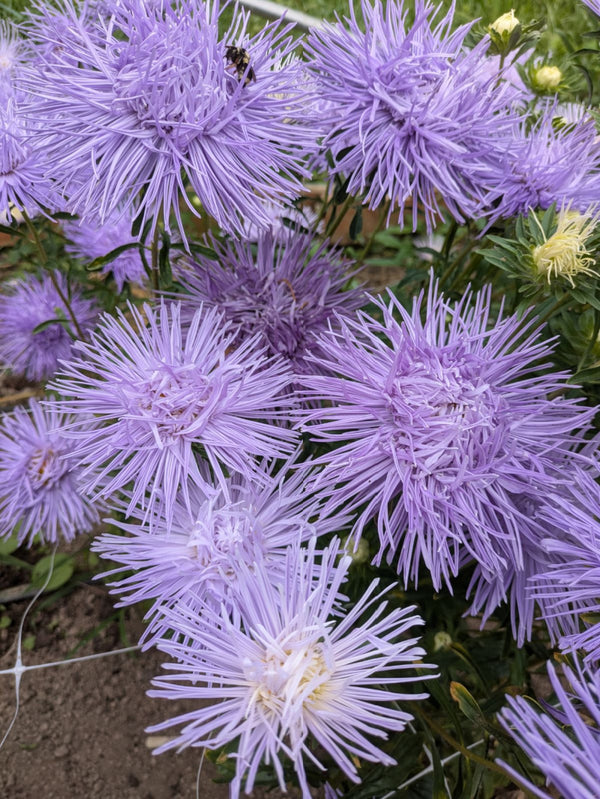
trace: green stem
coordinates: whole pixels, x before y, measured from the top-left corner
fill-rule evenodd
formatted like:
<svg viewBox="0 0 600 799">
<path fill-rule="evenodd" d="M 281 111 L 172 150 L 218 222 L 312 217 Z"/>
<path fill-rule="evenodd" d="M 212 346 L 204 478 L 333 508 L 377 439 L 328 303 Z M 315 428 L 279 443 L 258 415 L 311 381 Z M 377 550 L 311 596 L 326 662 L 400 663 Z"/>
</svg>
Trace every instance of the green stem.
<svg viewBox="0 0 600 799">
<path fill-rule="evenodd" d="M 538 324 L 542 325 L 546 324 L 549 320 L 556 312 L 559 309 L 568 303 L 571 299 L 570 295 L 566 292 L 560 299 L 556 301 L 540 319 Z"/>
<path fill-rule="evenodd" d="M 585 350 L 580 359 L 577 367 L 576 374 L 580 372 L 587 361 L 592 351 L 594 346 L 597 342 L 600 331 L 600 312 L 598 309 L 594 309 L 594 325 L 591 337 L 587 345 Z"/>
<path fill-rule="evenodd" d="M 325 233 L 325 237 L 330 237 L 337 229 L 347 212 L 354 198 L 348 194 L 337 216 L 335 216 L 335 206 L 332 213 L 332 219 L 328 224 Z"/>
<path fill-rule="evenodd" d="M 327 181 L 326 187 L 323 199 L 320 210 L 315 223 L 314 228 L 316 230 L 326 214 L 329 203 L 329 194 L 331 186 L 331 182 Z"/>
<path fill-rule="evenodd" d="M 152 287 L 154 295 L 158 294 L 160 287 L 159 260 L 159 249 L 158 245 L 160 233 L 159 228 L 157 223 L 154 231 L 151 248 L 151 265 Z"/>
<path fill-rule="evenodd" d="M 466 758 L 512 781 L 524 792 L 527 797 L 534 797 L 529 787 L 513 774 L 507 771 L 501 766 L 494 761 L 489 760 L 473 752 L 461 744 L 427 714 L 418 707 L 410 708 L 428 725 L 430 729 Z"/>
<path fill-rule="evenodd" d="M 382 209 L 376 226 L 372 232 L 357 260 L 355 266 L 358 267 L 362 266 L 365 260 L 368 256 L 373 246 L 376 237 L 383 227 L 386 220 L 388 218 L 390 202 L 387 202 Z"/>
<path fill-rule="evenodd" d="M 85 338 L 84 333 L 74 313 L 71 305 L 67 297 L 64 293 L 56 277 L 55 271 L 50 268 L 47 270 L 51 281 L 69 316 L 70 317 L 77 335 L 81 339 Z M 43 246 L 38 233 L 30 218 L 26 212 L 22 209 L 22 214 L 29 233 L 37 248 L 42 266 L 46 267 L 48 264 L 48 256 Z"/>
</svg>

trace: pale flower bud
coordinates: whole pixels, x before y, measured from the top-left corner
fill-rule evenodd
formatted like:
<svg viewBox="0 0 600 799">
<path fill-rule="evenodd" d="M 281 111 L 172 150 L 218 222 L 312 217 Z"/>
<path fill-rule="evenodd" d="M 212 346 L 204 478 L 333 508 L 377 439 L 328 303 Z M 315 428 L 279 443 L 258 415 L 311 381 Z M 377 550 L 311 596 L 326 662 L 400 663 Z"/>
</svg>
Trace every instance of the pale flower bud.
<svg viewBox="0 0 600 799">
<path fill-rule="evenodd" d="M 497 18 L 489 27 L 492 30 L 501 36 L 508 35 L 519 25 L 519 21 L 515 15 L 513 8 L 511 11 L 504 14 Z"/>
<path fill-rule="evenodd" d="M 557 90 L 562 79 L 562 72 L 558 67 L 550 65 L 545 65 L 536 70 L 533 75 L 533 83 L 535 88 L 541 91 L 553 91 Z"/>
</svg>

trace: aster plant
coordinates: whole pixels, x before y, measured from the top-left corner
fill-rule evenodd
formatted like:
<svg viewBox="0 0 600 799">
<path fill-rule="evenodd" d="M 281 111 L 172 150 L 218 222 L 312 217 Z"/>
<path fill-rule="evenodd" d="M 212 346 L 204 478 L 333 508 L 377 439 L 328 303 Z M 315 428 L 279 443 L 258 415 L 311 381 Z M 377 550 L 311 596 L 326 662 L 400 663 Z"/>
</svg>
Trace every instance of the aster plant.
<svg viewBox="0 0 600 799">
<path fill-rule="evenodd" d="M 179 234 L 186 238 L 180 212 L 180 202 L 186 202 L 189 212 L 198 213 L 188 195 L 188 188 L 224 230 L 241 233 L 249 221 L 264 229 L 270 222 L 262 201 L 267 200 L 280 205 L 285 198 L 300 193 L 299 175 L 306 174 L 302 164 L 304 156 L 315 149 L 307 81 L 303 81 L 301 64 L 294 58 L 290 27 L 274 23 L 252 38 L 246 33 L 246 19 L 237 13 L 224 38 L 219 33 L 220 7 L 195 0 L 181 0 L 173 4 L 126 0 L 111 7 L 108 19 L 100 9 L 81 12 L 69 1 L 56 10 L 42 5 L 29 21 L 28 34 L 37 44 L 37 59 L 27 84 L 32 96 L 31 113 L 46 132 L 39 137 L 49 162 L 49 172 L 62 188 L 70 210 L 105 225 L 116 212 L 135 208 L 143 225 L 155 226 L 161 217 L 167 229 L 173 216 Z M 248 54 L 248 68 L 241 67 L 239 49 Z M 59 37 L 60 22 L 68 26 L 69 37 Z"/>
<path fill-rule="evenodd" d="M 291 377 L 284 363 L 267 357 L 254 338 L 234 347 L 235 330 L 228 327 L 216 309 L 198 309 L 186 330 L 182 330 L 179 305 L 163 301 L 155 310 L 146 304 L 142 312 L 131 306 L 128 317 L 106 315 L 88 343 L 76 342 L 74 355 L 51 386 L 63 396 L 53 406 L 76 414 L 81 421 L 69 432 L 86 467 L 89 489 L 106 498 L 133 482 L 127 514 L 140 504 L 149 515 L 158 507 L 170 528 L 177 494 L 180 489 L 185 502 L 189 504 L 188 479 L 210 493 L 214 485 L 204 469 L 210 468 L 218 481 L 223 478 L 225 468 L 260 479 L 261 472 L 253 457 L 282 457 L 292 452 L 297 436 L 284 422 L 295 400 L 281 395 Z M 200 467 L 196 461 L 195 449 L 202 455 Z"/>
<path fill-rule="evenodd" d="M 99 512 L 83 492 L 82 471 L 73 452 L 72 443 L 64 434 L 64 429 L 73 421 L 73 417 L 47 411 L 35 400 L 31 400 L 27 409 L 18 407 L 14 412 L 2 416 L 0 422 L 0 538 L 9 536 L 16 527 L 19 542 L 31 542 L 37 534 L 43 542 L 57 542 L 59 538 L 70 541 L 77 534 L 91 531 L 99 520 Z"/>
<path fill-rule="evenodd" d="M 52 376 L 58 369 L 61 361 L 70 357 L 74 341 L 80 333 L 88 333 L 97 321 L 99 309 L 94 299 L 85 299 L 80 288 L 68 283 L 63 273 L 52 270 L 38 277 L 31 275 L 16 281 L 0 298 L 0 361 L 5 368 L 32 381 L 43 381 Z"/>
<path fill-rule="evenodd" d="M 270 354 L 283 357 L 296 372 L 310 372 L 319 368 L 317 335 L 331 326 L 336 326 L 338 317 L 349 317 L 364 301 L 364 294 L 358 289 L 345 290 L 347 282 L 353 277 L 352 262 L 342 256 L 340 250 L 329 246 L 327 242 L 316 245 L 310 234 L 291 229 L 285 232 L 262 234 L 254 246 L 248 242 L 209 243 L 216 253 L 215 260 L 200 256 L 181 267 L 177 273 L 178 279 L 190 296 L 180 296 L 183 308 L 192 312 L 200 305 L 217 308 L 228 321 L 237 327 L 240 341 L 257 335 Z"/>
<path fill-rule="evenodd" d="M 150 728 L 157 732 L 176 724 L 185 724 L 180 734 L 159 749 L 200 745 L 214 750 L 236 741 L 236 773 L 231 785 L 231 797 L 238 797 L 241 789 L 251 792 L 261 760 L 274 766 L 281 787 L 285 789 L 281 757 L 291 760 L 305 799 L 311 796 L 306 775 L 305 761 L 323 769 L 310 740 L 320 745 L 352 782 L 361 782 L 356 767 L 357 758 L 390 766 L 394 761 L 372 739 L 385 740 L 391 731 L 401 732 L 413 717 L 394 702 L 423 698 L 424 694 L 396 692 L 396 687 L 411 683 L 420 678 L 405 671 L 420 666 L 424 650 L 417 646 L 417 638 L 405 638 L 403 634 L 422 622 L 411 607 L 389 611 L 375 580 L 357 604 L 342 618 L 331 619 L 351 559 L 345 557 L 336 563 L 339 550 L 336 542 L 318 558 L 313 545 L 304 550 L 292 545 L 287 553 L 283 581 L 275 587 L 261 563 L 252 571 L 241 563 L 237 591 L 237 614 L 213 612 L 209 637 L 193 612 L 179 610 L 168 614 L 173 627 L 191 639 L 200 638 L 201 647 L 164 640 L 158 646 L 177 661 L 167 665 L 172 673 L 156 679 L 150 695 L 173 699 L 208 700 L 212 703 Z M 387 688 L 377 687 L 380 674 Z"/>
<path fill-rule="evenodd" d="M 499 318 L 490 325 L 490 290 L 471 297 L 467 292 L 458 304 L 448 303 L 432 281 L 425 304 L 420 296 L 409 313 L 395 298 L 374 301 L 383 321 L 359 312 L 357 321 L 341 321 L 341 330 L 321 336 L 322 364 L 330 373 L 303 378 L 307 400 L 328 402 L 306 413 L 304 427 L 314 440 L 335 446 L 316 461 L 325 467 L 319 481 L 334 493 L 336 501 L 360 510 L 353 532 L 359 537 L 370 519 L 376 518 L 380 549 L 377 560 L 394 562 L 405 583 L 417 580 L 421 562 L 426 566 L 437 589 L 456 575 L 461 564 L 473 557 L 490 580 L 508 565 L 523 569 L 523 538 L 540 536 L 536 524 L 518 506 L 528 496 L 536 503 L 539 495 L 566 481 L 561 474 L 566 452 L 577 462 L 577 449 L 594 413 L 575 398 L 547 398 L 566 385 L 568 374 L 552 372 L 548 360 L 551 352 L 532 319 L 525 323 L 517 316 Z"/>
<path fill-rule="evenodd" d="M 321 102 L 320 115 L 324 129 L 323 148 L 331 152 L 332 163 L 331 173 L 345 179 L 348 193 L 362 196 L 371 209 L 391 202 L 388 219 L 393 215 L 402 220 L 407 202 L 412 198 L 412 222 L 416 229 L 419 213 L 423 213 L 429 230 L 449 211 L 459 221 L 478 212 L 487 202 L 486 188 L 482 180 L 484 158 L 498 159 L 503 149 L 502 135 L 510 130 L 515 120 L 507 106 L 515 91 L 506 81 L 498 85 L 498 75 L 486 74 L 485 57 L 489 42 L 486 38 L 470 50 L 464 45 L 470 24 L 452 30 L 453 8 L 441 19 L 430 3 L 416 0 L 413 23 L 408 26 L 408 5 L 393 0 L 385 5 L 378 1 L 361 0 L 359 16 L 351 4 L 349 18 L 310 33 L 308 51 Z"/>
</svg>

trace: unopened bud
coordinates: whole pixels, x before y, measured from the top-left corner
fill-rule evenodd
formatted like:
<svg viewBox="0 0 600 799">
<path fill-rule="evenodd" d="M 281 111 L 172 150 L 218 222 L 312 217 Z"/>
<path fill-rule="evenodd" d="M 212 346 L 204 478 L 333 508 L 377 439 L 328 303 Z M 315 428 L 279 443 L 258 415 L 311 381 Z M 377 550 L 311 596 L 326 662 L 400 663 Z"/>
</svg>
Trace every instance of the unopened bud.
<svg viewBox="0 0 600 799">
<path fill-rule="evenodd" d="M 518 19 L 515 15 L 513 8 L 511 11 L 504 14 L 497 18 L 489 27 L 492 30 L 501 36 L 509 36 L 516 27 L 520 24 Z"/>
<path fill-rule="evenodd" d="M 550 65 L 545 65 L 536 70 L 533 75 L 533 85 L 536 90 L 548 92 L 556 91 L 559 87 L 562 77 L 562 72 L 558 67 Z"/>
<path fill-rule="evenodd" d="M 453 642 L 452 638 L 447 632 L 441 631 L 434 636 L 434 651 L 445 650 L 449 649 Z"/>
<path fill-rule="evenodd" d="M 368 541 L 362 537 L 357 543 L 351 536 L 344 540 L 343 545 L 345 553 L 351 558 L 354 564 L 362 564 L 368 562 L 370 553 Z"/>
</svg>

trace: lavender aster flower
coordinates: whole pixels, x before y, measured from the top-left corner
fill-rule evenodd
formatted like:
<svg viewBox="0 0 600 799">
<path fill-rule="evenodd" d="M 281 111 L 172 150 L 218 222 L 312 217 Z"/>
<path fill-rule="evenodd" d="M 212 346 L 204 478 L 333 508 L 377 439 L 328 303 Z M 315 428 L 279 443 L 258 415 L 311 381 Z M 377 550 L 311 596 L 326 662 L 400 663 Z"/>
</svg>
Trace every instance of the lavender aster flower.
<svg viewBox="0 0 600 799">
<path fill-rule="evenodd" d="M 257 562 L 264 562 L 269 579 L 274 583 L 282 581 L 287 546 L 338 530 L 349 520 L 341 516 L 325 517 L 322 513 L 323 500 L 311 492 L 304 473 L 293 468 L 293 457 L 275 474 L 273 464 L 262 463 L 264 477 L 259 481 L 236 474 L 225 480 L 209 495 L 192 485 L 189 506 L 179 499 L 175 504 L 169 535 L 160 533 L 160 520 L 153 525 L 153 533 L 138 524 L 116 523 L 128 536 L 106 534 L 99 537 L 92 548 L 104 557 L 123 565 L 103 576 L 117 574 L 125 570 L 133 570 L 133 574 L 113 583 L 113 592 L 121 595 L 121 606 L 150 599 L 155 602 L 147 616 L 157 616 L 162 605 L 185 602 L 206 603 L 218 608 L 222 601 L 229 605 L 231 590 L 239 580 L 239 564 L 244 563 L 252 573 Z M 145 634 L 164 627 L 159 618 Z M 143 513 L 137 508 L 132 515 L 139 522 L 143 522 Z"/>
<path fill-rule="evenodd" d="M 581 0 L 585 5 L 597 15 L 600 16 L 600 0 Z"/>
<path fill-rule="evenodd" d="M 63 230 L 71 243 L 66 245 L 65 249 L 76 257 L 88 262 L 105 255 L 116 248 L 134 241 L 131 231 L 133 220 L 130 214 L 126 214 L 102 224 L 90 220 L 72 221 L 63 222 Z M 112 273 L 117 286 L 117 291 L 122 292 L 125 282 L 141 284 L 145 281 L 146 273 L 138 249 L 130 249 L 125 251 L 103 267 L 102 274 Z"/>
<path fill-rule="evenodd" d="M 564 799 L 597 799 L 600 779 L 600 672 L 576 672 L 565 666 L 563 670 L 572 693 L 564 688 L 552 664 L 548 664 L 548 671 L 551 682 L 560 704 L 559 712 L 549 708 L 547 713 L 541 714 L 521 697 L 507 697 L 508 705 L 499 716 L 501 723 L 546 777 L 547 784 L 555 787 Z M 549 795 L 530 786 L 536 795 L 549 799 Z"/>
<path fill-rule="evenodd" d="M 521 550 L 521 560 L 509 560 L 499 573 L 491 577 L 485 568 L 477 563 L 468 592 L 474 594 L 470 611 L 473 615 L 482 613 L 482 625 L 501 603 L 508 601 L 513 632 L 519 646 L 530 639 L 537 604 L 547 623 L 552 639 L 556 641 L 566 633 L 574 635 L 578 632 L 575 612 L 586 608 L 582 600 L 587 591 L 588 607 L 591 597 L 600 600 L 599 568 L 596 574 L 587 571 L 583 564 L 584 541 L 600 540 L 600 525 L 596 518 L 600 504 L 600 488 L 593 477 L 597 475 L 597 468 L 585 471 L 572 461 L 571 453 L 566 453 L 562 468 L 558 460 L 555 466 L 557 473 L 569 474 L 569 485 L 562 484 L 558 478 L 554 490 L 550 487 L 536 498 L 531 495 L 513 498 L 513 513 L 516 519 L 523 518 L 522 533 L 519 543 Z M 557 612 L 555 605 L 563 607 L 562 614 Z M 579 563 L 575 558 L 579 547 Z M 600 564 L 600 549 L 596 553 Z M 538 587 L 534 593 L 534 579 Z M 563 615 L 562 622 L 555 617 Z M 595 449 L 598 443 L 590 442 Z"/>
<path fill-rule="evenodd" d="M 270 353 L 286 358 L 296 371 L 307 372 L 318 370 L 318 347 L 316 335 L 336 323 L 337 313 L 347 317 L 365 301 L 360 290 L 343 290 L 351 274 L 351 262 L 345 260 L 339 250 L 329 249 L 327 243 L 321 244 L 315 252 L 311 252 L 314 241 L 311 236 L 289 231 L 281 235 L 267 234 L 260 237 L 255 248 L 248 242 L 210 243 L 218 254 L 217 262 L 201 256 L 180 272 L 179 279 L 192 296 L 181 298 L 184 307 L 195 309 L 200 303 L 218 308 L 227 320 L 238 326 L 241 340 L 258 334 Z"/>
<path fill-rule="evenodd" d="M 385 672 L 386 687 L 419 680 L 416 676 L 398 676 L 398 672 L 411 667 L 425 652 L 402 635 L 413 626 L 422 623 L 410 608 L 390 610 L 373 583 L 347 615 L 335 623 L 329 619 L 350 561 L 346 556 L 336 565 L 338 547 L 334 544 L 317 562 L 313 548 L 288 550 L 284 582 L 275 587 L 261 564 L 252 572 L 242 563 L 237 598 L 239 613 L 232 618 L 224 611 L 219 617 L 214 612 L 214 624 L 207 638 L 194 612 L 173 612 L 170 617 L 173 628 L 191 638 L 200 637 L 202 646 L 193 647 L 166 640 L 158 646 L 179 661 L 166 666 L 175 672 L 155 680 L 150 696 L 210 700 L 214 703 L 150 728 L 157 731 L 179 723 L 186 723 L 180 735 L 157 751 L 176 746 L 204 746 L 215 750 L 237 740 L 236 774 L 230 788 L 233 799 L 238 797 L 244 776 L 246 793 L 251 791 L 261 761 L 274 765 L 281 787 L 285 789 L 281 756 L 291 759 L 305 799 L 310 796 L 303 759 L 323 768 L 309 743 L 310 734 L 354 783 L 360 781 L 353 758 L 390 765 L 396 762 L 369 739 L 386 739 L 391 731 L 402 731 L 412 716 L 389 703 L 424 698 L 423 694 L 399 694 L 388 688 L 378 687 L 376 674 Z M 361 618 L 370 609 L 370 618 Z"/>
<path fill-rule="evenodd" d="M 600 625 L 596 615 L 600 610 L 600 525 L 596 519 L 590 520 L 590 513 L 584 508 L 591 507 L 596 518 L 600 505 L 598 484 L 589 478 L 577 481 L 577 494 L 581 507 L 579 511 L 579 526 L 575 529 L 565 528 L 561 536 L 545 537 L 541 542 L 548 554 L 546 569 L 540 569 L 530 590 L 542 607 L 547 621 L 557 627 L 562 637 L 560 643 L 562 649 L 567 651 L 582 650 L 586 653 L 585 661 L 588 665 L 600 663 Z"/>
<path fill-rule="evenodd" d="M 188 479 L 209 491 L 213 488 L 193 454 L 198 448 L 219 480 L 224 468 L 260 478 L 260 471 L 252 456 L 279 457 L 292 452 L 297 434 L 279 423 L 293 404 L 292 398 L 279 396 L 291 379 L 284 363 L 267 358 L 252 339 L 234 348 L 234 332 L 225 326 L 222 317 L 214 310 L 198 309 L 185 333 L 181 330 L 179 305 L 163 303 L 157 308 L 130 309 L 131 322 L 122 313 L 116 318 L 106 315 L 89 344 L 77 342 L 74 356 L 52 386 L 65 396 L 57 405 L 82 417 L 81 427 L 70 432 L 86 465 L 90 488 L 105 498 L 133 482 L 127 514 L 139 503 L 150 513 L 160 506 L 170 527 L 177 491 L 182 489 L 185 502 L 189 500 L 186 490 Z M 90 414 L 96 421 L 91 428 L 84 422 Z"/>
<path fill-rule="evenodd" d="M 316 441 L 339 445 L 315 461 L 325 466 L 319 485 L 329 487 L 337 504 L 362 508 L 354 529 L 357 537 L 371 518 L 376 516 L 381 548 L 378 557 L 396 561 L 405 581 L 416 580 L 421 559 L 429 570 L 436 587 L 456 573 L 462 562 L 472 556 L 489 577 L 504 573 L 508 563 L 523 570 L 523 538 L 539 535 L 538 525 L 519 510 L 524 497 L 536 498 L 571 479 L 563 464 L 579 457 L 574 451 L 594 412 L 574 399 L 548 396 L 565 386 L 569 375 L 550 371 L 547 361 L 551 349 L 533 328 L 534 318 L 525 323 L 515 315 L 490 324 L 490 290 L 486 290 L 471 299 L 469 293 L 454 307 L 431 285 L 421 322 L 422 296 L 414 302 L 411 314 L 396 301 L 375 300 L 384 318 L 382 323 L 360 312 L 356 322 L 341 320 L 341 331 L 321 336 L 322 366 L 329 374 L 302 377 L 308 399 L 327 403 L 305 413 L 308 430 Z"/>
<path fill-rule="evenodd" d="M 55 209 L 60 205 L 53 185 L 46 176 L 46 164 L 35 137 L 39 131 L 26 123 L 22 110 L 15 96 L 9 96 L 4 102 L 0 102 L 0 216 L 5 224 L 10 221 L 13 208 L 32 216 L 47 208 Z"/>
<path fill-rule="evenodd" d="M 470 51 L 463 46 L 470 24 L 452 31 L 453 8 L 434 25 L 435 8 L 427 2 L 416 0 L 414 25 L 407 27 L 404 3 L 391 0 L 385 6 L 378 0 L 361 0 L 364 30 L 351 5 L 349 19 L 312 31 L 308 48 L 317 84 L 323 101 L 322 121 L 326 134 L 322 144 L 332 152 L 335 163 L 332 172 L 347 177 L 349 194 L 364 194 L 365 201 L 373 209 L 390 200 L 397 206 L 402 220 L 406 200 L 413 197 L 413 224 L 416 229 L 418 212 L 422 207 L 429 230 L 443 214 L 443 203 L 457 220 L 474 214 L 485 200 L 485 189 L 480 180 L 482 154 L 493 158 L 504 130 L 512 123 L 512 112 L 507 110 L 515 91 L 506 81 L 497 86 L 497 75 L 486 77 L 482 64 L 489 42 L 486 38 Z"/>
<path fill-rule="evenodd" d="M 23 407 L 0 417 L 0 537 L 9 535 L 18 529 L 18 542 L 31 541 L 37 533 L 43 541 L 54 542 L 61 536 L 69 541 L 78 533 L 90 531 L 99 519 L 97 511 L 81 492 L 81 473 L 75 460 L 68 457 L 72 452 L 72 442 L 64 437 L 63 428 L 73 420 L 67 415 L 47 412 L 34 400 L 30 400 L 28 413 Z"/>
<path fill-rule="evenodd" d="M 69 297 L 69 304 L 81 330 L 85 332 L 92 328 L 99 312 L 94 301 L 85 299 L 77 288 L 68 285 L 65 276 L 59 272 L 53 272 L 54 282 L 47 272 L 37 279 L 32 276 L 14 282 L 7 293 L 0 295 L 0 360 L 4 366 L 32 381 L 46 380 L 58 370 L 60 360 L 69 358 L 76 333 L 72 319 L 64 299 Z M 50 323 L 35 332 L 42 324 Z"/>
<path fill-rule="evenodd" d="M 135 206 L 144 221 L 162 216 L 168 229 L 170 214 L 175 216 L 180 233 L 184 236 L 178 203 L 184 199 L 193 213 L 197 213 L 186 194 L 187 185 L 198 196 L 206 212 L 214 217 L 222 229 L 241 233 L 249 220 L 264 228 L 270 221 L 262 203 L 266 199 L 278 204 L 285 198 L 299 194 L 303 154 L 314 149 L 314 135 L 307 119 L 308 94 L 302 84 L 302 64 L 290 56 L 294 46 L 287 27 L 273 22 L 252 38 L 245 33 L 246 18 L 237 14 L 223 41 L 218 38 L 219 9 L 196 0 L 179 0 L 173 3 L 126 0 L 113 5 L 108 21 L 89 13 L 80 17 L 71 0 L 64 0 L 60 13 L 43 7 L 30 23 L 30 34 L 38 43 L 38 62 L 29 75 L 28 86 L 36 97 L 31 112 L 47 132 L 41 140 L 48 154 L 51 174 L 60 182 L 73 211 L 87 218 L 95 214 L 103 225 L 119 209 Z M 67 19 L 70 34 L 63 43 L 56 37 L 57 19 Z M 227 48 L 242 48 L 250 61 L 245 70 L 242 56 Z"/>
<path fill-rule="evenodd" d="M 579 121 L 565 125 L 555 124 L 559 117 L 557 104 L 548 104 L 540 118 L 531 129 L 529 117 L 524 117 L 521 124 L 515 126 L 512 133 L 506 140 L 503 156 L 490 162 L 489 174 L 483 180 L 489 187 L 491 196 L 499 198 L 491 215 L 491 219 L 507 218 L 526 213 L 531 209 L 546 209 L 555 203 L 559 206 L 569 206 L 576 210 L 586 211 L 590 204 L 597 202 L 600 191 L 600 149 L 594 121 L 588 114 Z"/>
</svg>

